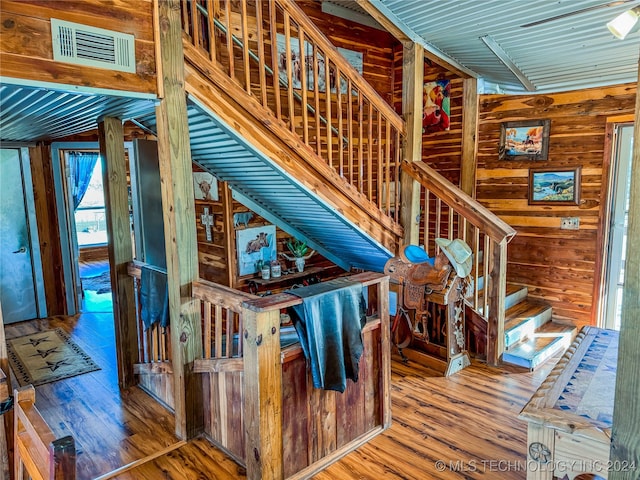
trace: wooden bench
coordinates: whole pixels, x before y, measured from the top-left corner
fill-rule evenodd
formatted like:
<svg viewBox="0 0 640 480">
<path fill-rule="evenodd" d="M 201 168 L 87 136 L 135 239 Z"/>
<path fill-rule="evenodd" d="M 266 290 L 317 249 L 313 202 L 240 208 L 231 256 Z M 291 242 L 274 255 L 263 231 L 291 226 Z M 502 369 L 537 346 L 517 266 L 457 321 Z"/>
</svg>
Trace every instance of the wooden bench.
<svg viewBox="0 0 640 480">
<path fill-rule="evenodd" d="M 35 405 L 35 388 L 30 385 L 14 390 L 15 411 L 14 432 L 14 476 L 15 480 L 23 480 L 25 471 L 29 478 L 36 480 L 76 480 L 76 456 L 74 437 L 68 436 L 57 438 L 42 417 Z"/>
</svg>

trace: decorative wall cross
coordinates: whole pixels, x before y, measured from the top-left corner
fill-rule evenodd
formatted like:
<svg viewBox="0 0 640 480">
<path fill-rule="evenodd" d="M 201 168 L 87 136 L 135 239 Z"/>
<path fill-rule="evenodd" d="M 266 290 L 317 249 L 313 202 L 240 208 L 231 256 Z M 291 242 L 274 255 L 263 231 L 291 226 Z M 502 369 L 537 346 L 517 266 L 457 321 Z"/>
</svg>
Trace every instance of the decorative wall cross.
<svg viewBox="0 0 640 480">
<path fill-rule="evenodd" d="M 212 240 L 211 228 L 214 224 L 214 216 L 209 213 L 209 207 L 204 207 L 204 212 L 201 216 L 201 224 L 205 227 L 206 237 L 206 241 L 211 242 Z"/>
</svg>

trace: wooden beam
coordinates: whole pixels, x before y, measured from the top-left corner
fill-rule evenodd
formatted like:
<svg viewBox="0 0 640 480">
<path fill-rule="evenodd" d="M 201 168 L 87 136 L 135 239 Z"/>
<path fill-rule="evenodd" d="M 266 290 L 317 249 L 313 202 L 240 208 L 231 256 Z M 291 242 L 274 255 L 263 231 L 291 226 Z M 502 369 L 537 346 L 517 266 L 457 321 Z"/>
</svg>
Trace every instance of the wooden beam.
<svg viewBox="0 0 640 480">
<path fill-rule="evenodd" d="M 279 309 L 263 309 L 252 305 L 252 301 L 247 301 L 243 309 L 244 330 L 243 334 L 244 368 L 244 412 L 246 464 L 248 480 L 277 480 L 284 479 L 282 417 L 282 367 L 280 363 L 280 327 Z"/>
<path fill-rule="evenodd" d="M 403 47 L 403 78 L 402 101 L 403 115 L 406 127 L 406 133 L 404 150 L 405 160 L 409 162 L 422 162 L 422 120 L 424 69 L 424 49 L 418 44 L 411 42 L 406 42 Z M 420 185 L 410 175 L 401 175 L 401 220 L 404 230 L 404 244 L 419 244 L 420 214 Z"/>
<path fill-rule="evenodd" d="M 116 350 L 118 365 L 118 380 L 121 388 L 127 388 L 136 384 L 132 366 L 137 360 L 137 345 L 136 304 L 133 280 L 128 274 L 127 267 L 133 258 L 130 225 L 127 175 L 123 128 L 121 120 L 108 117 L 98 124 L 100 151 L 102 162 L 107 231 L 109 241 L 108 248 L 112 289 Z"/>
<path fill-rule="evenodd" d="M 161 67 L 164 96 L 156 111 L 158 134 L 158 146 L 167 264 L 167 273 L 174 382 L 176 436 L 185 440 L 197 436 L 203 430 L 202 383 L 199 375 L 194 372 L 194 359 L 202 357 L 202 337 L 199 302 L 192 299 L 192 282 L 198 279 L 198 258 L 195 208 L 186 100 L 184 85 L 184 57 L 182 47 L 182 35 L 180 5 L 179 0 L 164 0 L 157 3 L 159 29 L 157 33 L 161 54 L 159 61 Z"/>
<path fill-rule="evenodd" d="M 640 244 L 636 241 L 627 241 L 627 247 L 619 345 L 610 457 L 613 465 L 635 465 L 634 469 L 612 469 L 609 473 L 609 480 L 636 479 L 640 468 L 640 404 L 637 399 L 640 388 Z M 634 139 L 632 159 L 627 238 L 631 240 L 640 238 L 640 140 L 640 77 L 640 62 L 639 65 L 639 80 L 636 93 Z"/>
<path fill-rule="evenodd" d="M 473 78 L 468 78 L 463 81 L 463 108 L 462 131 L 462 150 L 460 188 L 471 197 L 475 199 L 475 179 L 477 163 L 477 150 L 478 146 L 477 137 L 478 127 L 479 97 L 477 91 L 477 79 Z"/>
</svg>

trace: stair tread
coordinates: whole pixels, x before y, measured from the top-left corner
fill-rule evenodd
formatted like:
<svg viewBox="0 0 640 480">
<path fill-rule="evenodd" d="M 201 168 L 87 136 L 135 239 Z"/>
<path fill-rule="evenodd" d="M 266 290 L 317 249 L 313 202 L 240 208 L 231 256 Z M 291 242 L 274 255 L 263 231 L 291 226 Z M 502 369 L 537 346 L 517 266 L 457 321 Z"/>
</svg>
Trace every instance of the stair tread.
<svg viewBox="0 0 640 480">
<path fill-rule="evenodd" d="M 505 298 L 517 293 L 527 288 L 523 286 L 511 283 L 507 283 L 506 288 L 505 294 Z M 479 307 L 482 307 L 484 299 L 484 289 L 481 289 L 478 293 L 478 303 Z M 473 300 L 473 295 L 466 298 L 469 301 Z"/>
<path fill-rule="evenodd" d="M 561 324 L 553 322 L 547 322 L 541 328 L 537 329 L 531 337 L 515 344 L 511 349 L 504 353 L 503 361 L 531 368 L 535 367 L 562 349 L 566 349 L 570 344 L 576 332 L 575 326 Z"/>
<path fill-rule="evenodd" d="M 552 308 L 550 305 L 545 302 L 528 298 L 525 298 L 524 300 L 506 310 L 505 315 L 505 331 L 507 332 L 521 325 L 530 319 Z"/>
</svg>

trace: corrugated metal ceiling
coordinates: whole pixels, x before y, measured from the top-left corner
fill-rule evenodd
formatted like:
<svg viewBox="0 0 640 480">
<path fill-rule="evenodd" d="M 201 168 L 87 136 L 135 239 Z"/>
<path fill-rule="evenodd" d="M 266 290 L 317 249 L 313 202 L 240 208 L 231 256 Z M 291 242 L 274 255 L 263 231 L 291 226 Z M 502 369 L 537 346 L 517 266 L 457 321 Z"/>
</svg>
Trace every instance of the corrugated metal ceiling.
<svg viewBox="0 0 640 480">
<path fill-rule="evenodd" d="M 483 80 L 485 92 L 510 92 L 517 93 L 526 91 L 515 75 L 503 64 L 480 38 L 487 35 L 499 45 L 535 88 L 534 92 L 550 92 L 571 90 L 631 82 L 636 82 L 638 75 L 638 33 L 637 28 L 623 41 L 616 38 L 606 29 L 606 23 L 622 12 L 638 5 L 638 1 L 568 0 L 549 0 L 526 2 L 522 0 L 368 0 L 412 38 L 419 39 L 426 45 L 444 53 L 451 61 L 473 72 Z M 341 6 L 355 9 L 354 3 L 347 0 L 326 0 Z M 530 27 L 526 24 L 541 22 Z"/>
</svg>

